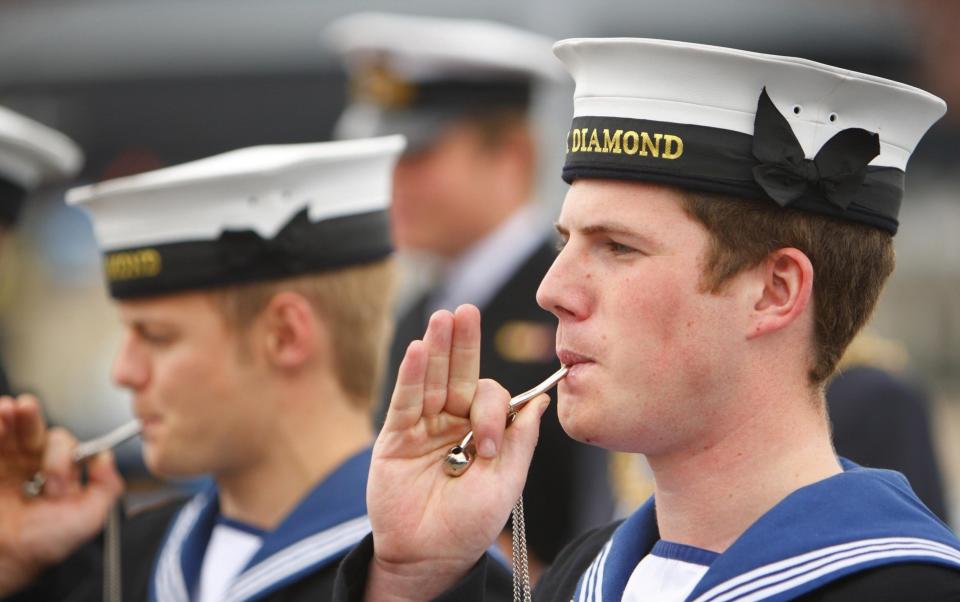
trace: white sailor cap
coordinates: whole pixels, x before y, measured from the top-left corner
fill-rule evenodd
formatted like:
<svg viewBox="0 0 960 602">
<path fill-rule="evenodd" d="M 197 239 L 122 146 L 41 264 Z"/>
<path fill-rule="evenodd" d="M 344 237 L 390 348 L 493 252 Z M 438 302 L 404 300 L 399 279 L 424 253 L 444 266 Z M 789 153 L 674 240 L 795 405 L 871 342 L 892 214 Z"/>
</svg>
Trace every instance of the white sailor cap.
<svg viewBox="0 0 960 602">
<path fill-rule="evenodd" d="M 394 163 L 405 145 L 402 135 L 350 141 L 251 147 L 172 167 L 69 190 L 66 200 L 87 210 L 103 255 L 106 276 L 113 298 L 132 298 L 293 276 L 382 259 L 392 251 L 387 214 Z"/>
<path fill-rule="evenodd" d="M 527 111 L 535 84 L 542 80 L 565 81 L 567 76 L 551 53 L 552 39 L 497 22 L 379 13 L 359 13 L 335 21 L 324 32 L 324 42 L 343 58 L 350 80 L 351 99 L 336 127 L 336 135 L 342 138 L 399 133 L 406 135 L 411 147 L 421 147 L 429 143 L 451 120 L 470 115 L 483 115 L 506 109 Z"/>
<path fill-rule="evenodd" d="M 569 182 L 579 178 L 618 178 L 659 182 L 691 189 L 773 201 L 782 206 L 819 213 L 896 232 L 908 158 L 926 131 L 946 112 L 944 101 L 922 90 L 900 83 L 801 59 L 695 44 L 649 39 L 571 39 L 558 42 L 553 49 L 576 81 L 573 124 L 567 135 L 563 178 Z"/>
<path fill-rule="evenodd" d="M 62 133 L 8 109 L 0 106 L 0 222 L 9 224 L 16 220 L 25 198 L 29 193 L 43 185 L 69 179 L 78 173 L 83 163 L 83 154 L 76 144 Z"/>
</svg>

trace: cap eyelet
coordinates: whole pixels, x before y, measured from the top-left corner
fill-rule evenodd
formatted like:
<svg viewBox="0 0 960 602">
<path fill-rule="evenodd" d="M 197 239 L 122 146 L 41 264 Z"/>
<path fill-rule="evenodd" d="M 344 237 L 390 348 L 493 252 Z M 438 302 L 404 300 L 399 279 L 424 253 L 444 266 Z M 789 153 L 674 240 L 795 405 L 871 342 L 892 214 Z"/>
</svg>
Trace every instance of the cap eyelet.
<svg viewBox="0 0 960 602">
<path fill-rule="evenodd" d="M 834 123 L 838 121 L 839 117 L 837 113 L 833 112 L 829 114 L 828 119 L 831 123 Z"/>
<path fill-rule="evenodd" d="M 799 105 L 794 105 L 792 110 L 795 115 L 799 115 L 802 111 L 802 107 Z"/>
</svg>

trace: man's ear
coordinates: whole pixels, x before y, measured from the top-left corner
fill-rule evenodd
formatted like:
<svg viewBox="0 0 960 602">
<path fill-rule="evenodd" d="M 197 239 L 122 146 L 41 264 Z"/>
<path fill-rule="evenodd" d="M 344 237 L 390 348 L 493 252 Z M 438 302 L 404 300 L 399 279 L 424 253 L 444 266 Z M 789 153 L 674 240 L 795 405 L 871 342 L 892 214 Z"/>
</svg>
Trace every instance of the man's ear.
<svg viewBox="0 0 960 602">
<path fill-rule="evenodd" d="M 327 335 L 325 327 L 315 314 L 309 301 L 301 295 L 293 292 L 286 291 L 275 294 L 262 312 L 260 318 L 263 336 L 263 347 L 267 360 L 273 365 L 282 369 L 296 369 L 308 363 L 322 345 Z"/>
<path fill-rule="evenodd" d="M 781 330 L 798 320 L 804 313 L 812 297 L 814 272 L 812 264 L 804 253 L 794 248 L 782 248 L 771 252 L 765 260 L 753 270 L 755 275 L 750 323 L 749 339 Z"/>
</svg>

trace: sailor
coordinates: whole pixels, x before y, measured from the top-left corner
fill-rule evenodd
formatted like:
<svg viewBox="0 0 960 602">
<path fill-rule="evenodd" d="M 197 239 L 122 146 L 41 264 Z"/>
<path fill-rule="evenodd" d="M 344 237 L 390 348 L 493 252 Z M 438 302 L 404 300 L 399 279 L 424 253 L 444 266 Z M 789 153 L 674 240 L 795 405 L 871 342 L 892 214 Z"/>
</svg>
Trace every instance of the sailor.
<svg viewBox="0 0 960 602">
<path fill-rule="evenodd" d="M 83 163 L 83 153 L 73 141 L 60 132 L 0 105 L 0 245 L 4 242 L 8 232 L 16 223 L 26 198 L 40 188 L 68 180 L 78 173 Z M 0 363 L 0 395 L 10 395 L 12 390 L 2 365 Z"/>
<path fill-rule="evenodd" d="M 395 172 L 391 225 L 395 242 L 405 258 L 428 256 L 441 267 L 427 291 L 401 312 L 391 348 L 381 419 L 386 409 L 397 368 L 409 343 L 422 335 L 428 318 L 435 309 L 454 309 L 462 303 L 472 303 L 484 311 L 480 372 L 517 394 L 558 369 L 554 350 L 556 319 L 536 306 L 535 291 L 556 255 L 556 238 L 535 195 L 538 159 L 537 136 L 530 113 L 560 83 L 569 80 L 551 52 L 551 40 L 498 22 L 362 12 L 332 23 L 325 38 L 346 63 L 352 96 L 338 123 L 337 136 L 347 137 L 401 133 L 410 141 Z M 526 530 L 535 573 L 541 564 L 549 564 L 567 541 L 585 529 L 609 521 L 613 512 L 604 451 L 571 440 L 562 430 L 553 408 L 544 417 L 538 454 L 533 459 L 525 492 L 528 515 Z"/>
<path fill-rule="evenodd" d="M 145 466 L 157 477 L 176 478 L 211 474 L 213 485 L 191 498 L 151 509 L 125 520 L 120 551 L 123 601 L 328 600 L 339 557 L 369 531 L 364 495 L 373 433 L 369 418 L 388 341 L 393 273 L 387 211 L 393 166 L 405 142 L 399 136 L 343 142 L 252 147 L 189 163 L 71 190 L 67 199 L 89 213 L 101 250 L 109 290 L 125 330 L 113 369 L 113 380 L 132 395 L 133 411 L 142 424 Z M 64 430 L 46 430 L 34 398 L 0 400 L 3 481 L 0 592 L 19 600 L 101 600 L 101 571 L 94 539 L 123 485 L 108 453 L 90 461 L 85 483 L 69 457 L 76 440 Z M 40 496 L 29 499 L 15 485 L 39 468 L 47 479 Z"/>
<path fill-rule="evenodd" d="M 678 42 L 627 38 L 562 40 L 554 49 L 577 83 L 563 176 L 571 185 L 556 225 L 565 245 L 537 291 L 540 305 L 558 317 L 557 354 L 570 371 L 558 387 L 559 418 L 570 436 L 610 449 L 646 455 L 655 481 L 653 496 L 624 522 L 586 534 L 565 551 L 540 582 L 537 599 L 680 601 L 779 600 L 956 600 L 960 594 L 960 540 L 920 502 L 899 472 L 864 468 L 837 456 L 832 448 L 822 386 L 852 338 L 866 321 L 893 266 L 893 246 L 909 156 L 924 133 L 946 111 L 942 100 L 914 87 L 805 60 Z M 336 599 L 369 599 L 484 599 L 484 550 L 520 493 L 547 396 L 530 402 L 505 429 L 507 393 L 494 382 L 476 379 L 480 315 L 474 307 L 434 313 L 423 340 L 411 344 L 401 366 L 389 413 L 375 445 L 367 496 L 373 531 L 341 564 Z M 462 477 L 448 478 L 436 456 L 472 428 L 477 457 Z M 440 418 L 457 427 L 428 431 Z"/>
</svg>

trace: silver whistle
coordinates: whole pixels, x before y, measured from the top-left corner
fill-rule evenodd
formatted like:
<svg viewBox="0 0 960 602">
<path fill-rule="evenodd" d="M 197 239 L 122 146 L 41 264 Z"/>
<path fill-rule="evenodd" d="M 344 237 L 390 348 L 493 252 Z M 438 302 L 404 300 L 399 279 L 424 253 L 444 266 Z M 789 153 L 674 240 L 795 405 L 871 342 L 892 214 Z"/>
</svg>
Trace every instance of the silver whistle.
<svg viewBox="0 0 960 602">
<path fill-rule="evenodd" d="M 81 463 L 103 451 L 110 449 L 139 434 L 143 428 L 138 420 L 134 419 L 100 437 L 78 444 L 73 451 L 72 457 L 73 463 Z M 36 472 L 31 479 L 23 484 L 23 492 L 29 497 L 36 497 L 42 493 L 46 478 L 42 472 Z"/>
<path fill-rule="evenodd" d="M 102 452 L 117 446 L 135 436 L 141 433 L 142 427 L 139 420 L 134 419 L 118 427 L 106 434 L 102 436 L 77 445 L 73 452 L 72 460 L 76 463 L 81 462 Z"/>
<path fill-rule="evenodd" d="M 464 473 L 472 462 L 475 456 L 475 446 L 473 442 L 473 430 L 466 434 L 459 444 L 451 448 L 444 460 L 444 472 L 451 477 L 458 477 Z M 563 366 L 538 385 L 531 389 L 512 398 L 509 403 L 508 410 L 508 419 L 513 417 L 526 403 L 554 387 L 568 373 L 568 367 Z"/>
</svg>

